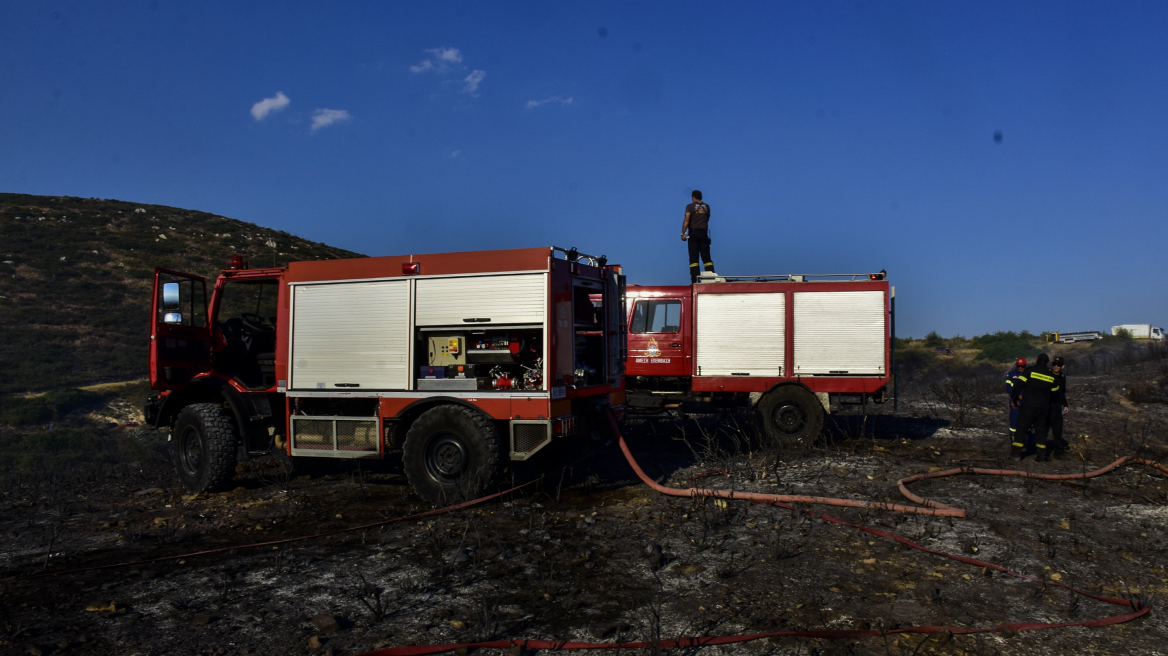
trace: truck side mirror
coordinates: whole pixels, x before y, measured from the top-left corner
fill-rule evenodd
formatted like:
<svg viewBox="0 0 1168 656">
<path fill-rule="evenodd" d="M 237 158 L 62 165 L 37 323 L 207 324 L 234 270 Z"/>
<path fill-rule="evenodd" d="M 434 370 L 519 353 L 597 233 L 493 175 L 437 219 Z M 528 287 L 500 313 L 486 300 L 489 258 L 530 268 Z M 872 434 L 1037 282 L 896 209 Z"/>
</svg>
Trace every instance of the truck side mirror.
<svg viewBox="0 0 1168 656">
<path fill-rule="evenodd" d="M 183 320 L 182 314 L 178 312 L 166 312 L 163 317 L 163 323 L 170 324 L 181 324 Z"/>
<path fill-rule="evenodd" d="M 163 283 L 162 293 L 163 307 L 164 310 L 170 310 L 179 309 L 180 305 L 180 300 L 179 283 L 175 282 Z M 167 323 L 174 323 L 168 319 L 163 320 Z M 168 313 L 167 317 L 171 316 Z"/>
</svg>

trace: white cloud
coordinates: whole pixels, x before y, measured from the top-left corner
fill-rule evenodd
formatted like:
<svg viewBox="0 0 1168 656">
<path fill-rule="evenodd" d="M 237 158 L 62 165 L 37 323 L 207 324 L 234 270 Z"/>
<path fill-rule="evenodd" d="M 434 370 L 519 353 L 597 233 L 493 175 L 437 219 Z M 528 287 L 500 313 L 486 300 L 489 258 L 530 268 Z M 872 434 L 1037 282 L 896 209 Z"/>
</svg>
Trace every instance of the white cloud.
<svg viewBox="0 0 1168 656">
<path fill-rule="evenodd" d="M 254 104 L 251 109 L 251 113 L 256 121 L 263 121 L 270 113 L 280 111 L 287 107 L 290 103 L 290 99 L 282 92 L 278 92 L 274 97 L 264 99 Z"/>
<path fill-rule="evenodd" d="M 474 95 L 477 91 L 479 86 L 486 75 L 486 72 L 482 70 L 476 69 L 471 72 L 464 80 L 463 92 Z"/>
<path fill-rule="evenodd" d="M 574 98 L 570 96 L 566 97 L 560 96 L 554 96 L 540 100 L 531 100 L 527 101 L 526 106 L 527 109 L 532 109 L 548 103 L 558 103 L 562 105 L 570 105 L 574 103 Z"/>
<path fill-rule="evenodd" d="M 414 73 L 422 73 L 432 71 L 440 74 L 444 74 L 450 69 L 451 65 L 460 64 L 462 61 L 462 54 L 457 48 L 440 47 L 423 51 L 430 55 L 417 64 L 409 67 L 409 70 Z"/>
<path fill-rule="evenodd" d="M 311 130 L 315 131 L 338 122 L 342 122 L 351 119 L 351 115 L 346 110 L 326 109 L 318 109 L 313 113 Z"/>
<path fill-rule="evenodd" d="M 459 158 L 461 155 L 461 150 L 455 150 L 451 152 L 450 157 L 453 158 Z"/>
<path fill-rule="evenodd" d="M 472 69 L 464 63 L 463 54 L 457 48 L 445 47 L 423 50 L 426 56 L 418 63 L 409 67 L 410 72 L 417 74 L 424 74 L 433 73 L 439 77 L 441 86 L 448 88 L 455 84 L 461 83 L 460 91 L 473 97 L 477 97 L 477 92 L 487 72 L 480 69 Z"/>
</svg>

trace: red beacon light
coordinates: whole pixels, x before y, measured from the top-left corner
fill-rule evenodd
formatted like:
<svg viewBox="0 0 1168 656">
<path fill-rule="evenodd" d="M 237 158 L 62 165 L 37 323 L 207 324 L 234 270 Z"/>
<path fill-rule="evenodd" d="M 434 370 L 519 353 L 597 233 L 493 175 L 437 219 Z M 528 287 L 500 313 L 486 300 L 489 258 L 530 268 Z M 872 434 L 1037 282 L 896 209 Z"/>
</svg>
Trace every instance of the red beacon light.
<svg viewBox="0 0 1168 656">
<path fill-rule="evenodd" d="M 249 256 L 244 254 L 235 254 L 230 256 L 228 263 L 229 268 L 235 270 L 245 270 L 249 268 Z"/>
<path fill-rule="evenodd" d="M 874 281 L 884 280 L 886 275 L 886 270 L 882 270 L 881 272 L 877 273 L 869 274 L 869 280 Z"/>
<path fill-rule="evenodd" d="M 402 275 L 416 275 L 420 274 L 420 263 L 415 262 L 402 263 Z"/>
</svg>

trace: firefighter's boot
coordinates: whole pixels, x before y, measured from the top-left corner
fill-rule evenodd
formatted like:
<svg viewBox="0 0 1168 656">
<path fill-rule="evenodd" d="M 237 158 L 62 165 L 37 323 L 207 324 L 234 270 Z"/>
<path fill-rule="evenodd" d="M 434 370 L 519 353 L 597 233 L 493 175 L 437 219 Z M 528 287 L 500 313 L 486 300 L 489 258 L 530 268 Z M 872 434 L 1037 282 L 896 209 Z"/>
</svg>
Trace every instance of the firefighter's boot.
<svg viewBox="0 0 1168 656">
<path fill-rule="evenodd" d="M 1065 439 L 1057 438 L 1054 442 L 1053 446 L 1052 457 L 1057 460 L 1064 460 L 1066 457 L 1066 451 L 1069 445 Z"/>
<path fill-rule="evenodd" d="M 1010 453 L 1011 457 L 1019 457 L 1022 455 L 1024 444 L 1019 441 L 1017 432 L 1013 425 L 1011 425 L 1009 436 L 1011 443 L 1011 451 Z M 1015 424 L 1015 418 L 1012 417 L 1011 424 Z M 1011 411 L 1016 412 L 1017 408 Z"/>
<path fill-rule="evenodd" d="M 1050 462 L 1050 455 L 1049 450 L 1045 444 L 1037 444 L 1037 453 L 1036 462 Z"/>
</svg>

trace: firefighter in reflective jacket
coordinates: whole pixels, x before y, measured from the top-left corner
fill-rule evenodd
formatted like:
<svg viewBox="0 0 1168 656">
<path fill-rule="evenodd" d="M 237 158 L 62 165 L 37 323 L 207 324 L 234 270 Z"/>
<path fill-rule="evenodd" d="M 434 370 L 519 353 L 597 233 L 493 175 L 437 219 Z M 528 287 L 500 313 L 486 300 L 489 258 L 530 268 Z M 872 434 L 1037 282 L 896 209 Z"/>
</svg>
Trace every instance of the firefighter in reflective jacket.
<svg viewBox="0 0 1168 656">
<path fill-rule="evenodd" d="M 1069 410 L 1066 393 L 1065 363 L 1063 357 L 1057 357 L 1052 360 L 1053 374 L 1055 379 L 1049 411 L 1049 420 L 1051 432 L 1051 446 L 1053 451 L 1052 456 L 1060 460 L 1064 458 L 1068 443 L 1063 436 L 1063 417 Z"/>
<path fill-rule="evenodd" d="M 1036 364 L 1027 368 L 1016 378 L 1011 397 L 1011 406 L 1020 406 L 1020 413 L 1016 435 L 1024 435 L 1033 428 L 1036 436 L 1037 461 L 1044 462 L 1051 460 L 1047 447 L 1047 438 L 1050 408 L 1055 382 L 1054 374 L 1047 365 L 1050 358 L 1044 353 L 1038 356 Z M 1012 455 L 1025 457 L 1025 452 L 1022 447 L 1012 444 Z"/>
<path fill-rule="evenodd" d="M 1023 384 L 1016 380 L 1022 373 L 1027 365 L 1026 358 L 1018 358 L 1015 362 L 1015 369 L 1013 369 L 1006 374 L 1005 385 L 1005 390 L 1010 401 L 1009 414 L 1009 425 L 1011 444 L 1012 448 L 1024 448 L 1026 440 L 1024 435 L 1019 435 L 1016 431 L 1020 410 L 1013 402 L 1014 394 L 1014 388 Z"/>
</svg>

